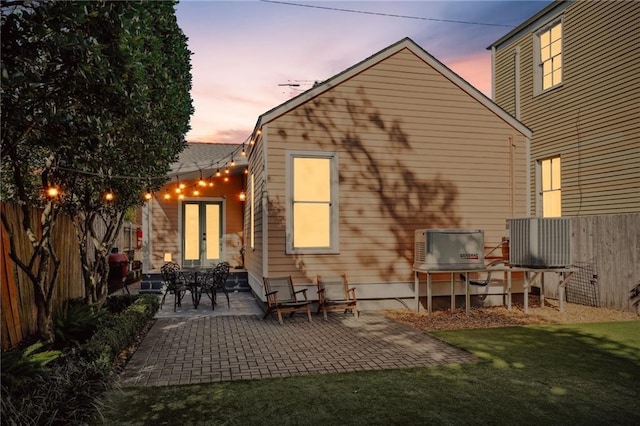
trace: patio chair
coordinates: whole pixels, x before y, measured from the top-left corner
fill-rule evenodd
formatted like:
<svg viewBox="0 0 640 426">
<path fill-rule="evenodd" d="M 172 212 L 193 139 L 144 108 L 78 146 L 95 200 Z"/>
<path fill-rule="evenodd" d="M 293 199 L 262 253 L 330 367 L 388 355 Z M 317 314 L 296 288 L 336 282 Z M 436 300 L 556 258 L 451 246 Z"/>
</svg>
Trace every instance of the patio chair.
<svg viewBox="0 0 640 426">
<path fill-rule="evenodd" d="M 161 309 L 163 307 L 167 294 L 174 294 L 174 313 L 176 310 L 177 306 L 181 306 L 181 302 L 186 292 L 186 284 L 180 270 L 180 266 L 176 263 L 172 262 L 167 262 L 161 268 L 161 273 L 165 289 L 161 302 Z"/>
<path fill-rule="evenodd" d="M 264 320 L 274 311 L 277 313 L 279 322 L 283 325 L 282 313 L 290 313 L 290 318 L 297 312 L 302 312 L 306 311 L 309 321 L 312 322 L 311 311 L 311 301 L 307 299 L 306 289 L 295 291 L 291 276 L 285 277 L 263 277 L 264 289 L 267 300 L 267 309 L 263 317 Z M 297 296 L 300 294 L 302 299 Z"/>
<path fill-rule="evenodd" d="M 357 305 L 356 288 L 349 288 L 346 275 L 343 274 L 335 278 L 327 278 L 317 275 L 317 279 L 319 303 L 318 313 L 322 312 L 325 320 L 327 319 L 327 312 L 331 310 L 342 310 L 345 314 L 350 310 L 357 319 L 359 316 Z"/>
<path fill-rule="evenodd" d="M 226 290 L 225 284 L 230 272 L 230 265 L 226 262 L 221 262 L 208 272 L 203 282 L 201 290 L 207 294 L 211 300 L 212 304 L 212 309 L 215 309 L 215 305 L 217 302 L 217 292 L 221 290 L 225 294 L 228 304 L 229 309 L 230 307 L 230 301 L 227 289 Z"/>
</svg>

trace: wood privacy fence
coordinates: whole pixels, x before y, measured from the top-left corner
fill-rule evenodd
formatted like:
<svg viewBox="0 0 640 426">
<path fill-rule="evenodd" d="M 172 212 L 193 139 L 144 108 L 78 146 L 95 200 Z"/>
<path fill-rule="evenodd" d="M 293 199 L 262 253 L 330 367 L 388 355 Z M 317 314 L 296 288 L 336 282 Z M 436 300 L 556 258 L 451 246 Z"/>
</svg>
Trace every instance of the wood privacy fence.
<svg viewBox="0 0 640 426">
<path fill-rule="evenodd" d="M 574 264 L 591 265 L 595 267 L 599 289 L 599 306 L 626 311 L 636 312 L 636 308 L 632 303 L 630 292 L 640 280 L 640 214 L 607 215 L 572 217 L 573 232 L 572 243 Z"/>
<path fill-rule="evenodd" d="M 13 262 L 9 256 L 9 239 L 6 231 L 2 225 L 1 252 L 0 260 L 1 286 L 0 292 L 1 304 L 1 342 L 3 350 L 14 347 L 24 339 L 36 333 L 36 319 L 37 315 L 34 300 L 34 291 L 31 281 Z M 58 280 L 54 292 L 53 308 L 60 306 L 67 300 L 71 298 L 84 297 L 84 290 L 77 238 L 71 219 L 63 215 L 59 215 L 52 233 L 52 241 L 55 252 L 60 261 Z M 31 246 L 21 227 L 23 215 L 19 205 L 1 202 L 0 207 L 6 216 L 15 236 L 16 251 L 21 259 L 27 259 L 32 251 Z M 137 227 L 128 225 L 124 227 L 114 246 L 124 250 L 135 247 L 135 232 Z M 32 217 L 34 230 L 39 230 L 40 211 L 33 209 Z"/>
</svg>

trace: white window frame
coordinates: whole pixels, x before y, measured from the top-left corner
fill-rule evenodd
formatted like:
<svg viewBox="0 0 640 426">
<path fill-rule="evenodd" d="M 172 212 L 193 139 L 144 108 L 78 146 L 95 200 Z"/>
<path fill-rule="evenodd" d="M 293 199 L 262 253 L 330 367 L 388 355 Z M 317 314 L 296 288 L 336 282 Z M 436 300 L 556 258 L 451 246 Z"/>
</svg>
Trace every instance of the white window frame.
<svg viewBox="0 0 640 426">
<path fill-rule="evenodd" d="M 562 217 L 562 161 L 561 156 L 546 157 L 537 161 L 537 166 L 538 176 L 537 180 L 538 194 L 538 216 L 543 217 Z M 544 193 L 558 192 L 560 196 L 559 203 L 560 216 L 545 216 L 544 211 Z M 555 180 L 553 173 L 553 161 L 559 161 L 559 186 L 545 189 L 542 163 L 546 161 L 551 161 L 550 166 L 550 173 L 551 171 L 550 181 L 552 185 Z"/>
<path fill-rule="evenodd" d="M 286 156 L 286 254 L 339 254 L 339 177 L 338 156 L 337 152 L 315 151 L 287 150 Z M 294 199 L 293 162 L 295 158 L 311 158 L 326 159 L 330 160 L 330 231 L 329 246 L 325 247 L 294 247 L 293 234 L 293 224 L 294 218 L 293 211 Z"/>
<path fill-rule="evenodd" d="M 533 39 L 533 64 L 534 68 L 533 72 L 534 88 L 534 95 L 539 95 L 550 91 L 562 86 L 565 79 L 564 64 L 565 60 L 565 49 L 564 24 L 562 16 L 560 16 L 537 30 L 534 34 Z M 561 62 L 560 67 L 561 77 L 559 82 L 547 88 L 543 88 L 543 63 L 541 59 L 541 35 L 549 31 L 559 23 L 561 26 L 561 33 L 560 38 L 561 44 L 560 55 L 562 55 L 560 61 Z"/>
</svg>

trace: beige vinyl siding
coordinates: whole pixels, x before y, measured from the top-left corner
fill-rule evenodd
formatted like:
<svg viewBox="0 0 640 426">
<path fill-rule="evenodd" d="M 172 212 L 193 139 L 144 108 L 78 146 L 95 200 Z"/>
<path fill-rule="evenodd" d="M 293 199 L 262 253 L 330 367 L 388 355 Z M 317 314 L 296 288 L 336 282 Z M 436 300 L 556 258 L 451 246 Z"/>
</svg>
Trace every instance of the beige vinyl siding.
<svg viewBox="0 0 640 426">
<path fill-rule="evenodd" d="M 295 282 L 311 282 L 317 273 L 346 272 L 353 283 L 412 283 L 413 231 L 419 228 L 476 228 L 485 230 L 486 245 L 497 245 L 505 234 L 506 218 L 526 214 L 525 137 L 412 53 L 405 49 L 269 123 L 268 168 L 267 188 L 269 196 L 269 275 L 293 274 Z M 335 255 L 285 255 L 286 167 L 287 149 L 337 152 L 340 170 L 339 199 L 340 254 Z M 513 171 L 515 187 L 513 205 L 510 196 L 510 137 L 515 146 Z"/>
<path fill-rule="evenodd" d="M 640 26 L 640 2 L 575 2 L 568 6 L 563 15 L 564 74 L 562 87 L 534 97 L 532 95 L 532 33 L 497 51 L 496 63 L 504 67 L 516 46 L 521 47 L 521 120 L 534 131 L 531 149 L 531 173 L 534 178 L 535 160 L 559 155 L 562 159 L 562 210 L 564 216 L 640 212 L 640 92 L 639 76 L 640 72 Z M 503 106 L 508 106 L 507 97 L 513 83 L 506 71 L 496 69 L 496 101 Z M 535 191 L 532 191 L 532 211 L 535 215 Z M 535 180 L 531 179 L 531 189 L 535 189 Z"/>
<path fill-rule="evenodd" d="M 259 138 L 255 145 L 250 148 L 249 163 L 249 175 L 254 174 L 254 183 L 255 199 L 254 209 L 255 245 L 253 249 L 250 248 L 251 230 L 249 221 L 250 215 L 250 202 L 248 198 L 245 204 L 245 239 L 244 241 L 246 249 L 245 254 L 245 266 L 251 280 L 259 287 L 261 283 L 263 272 L 263 237 L 264 233 L 263 222 L 263 204 L 262 206 L 263 192 L 265 191 L 263 145 L 263 139 Z"/>
</svg>

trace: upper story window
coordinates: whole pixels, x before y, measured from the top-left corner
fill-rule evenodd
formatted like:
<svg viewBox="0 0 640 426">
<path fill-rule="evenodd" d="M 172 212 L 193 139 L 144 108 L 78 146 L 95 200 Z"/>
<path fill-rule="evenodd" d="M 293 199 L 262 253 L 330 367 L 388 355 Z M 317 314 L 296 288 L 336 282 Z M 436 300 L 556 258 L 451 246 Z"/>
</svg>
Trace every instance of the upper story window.
<svg viewBox="0 0 640 426">
<path fill-rule="evenodd" d="M 540 161 L 541 192 L 542 212 L 543 217 L 558 217 L 562 216 L 562 210 L 561 205 L 562 201 L 561 192 L 561 162 L 560 157 L 554 157 Z"/>
<path fill-rule="evenodd" d="M 534 50 L 535 59 L 534 63 L 536 67 L 535 72 L 535 93 L 538 94 L 555 87 L 561 84 L 563 80 L 563 68 L 562 27 L 562 21 L 557 21 L 544 28 L 536 34 Z"/>
<path fill-rule="evenodd" d="M 287 253 L 338 253 L 338 185 L 337 158 L 335 154 L 329 153 L 301 152 L 288 152 L 287 172 L 288 192 L 287 226 L 286 239 Z"/>
</svg>

